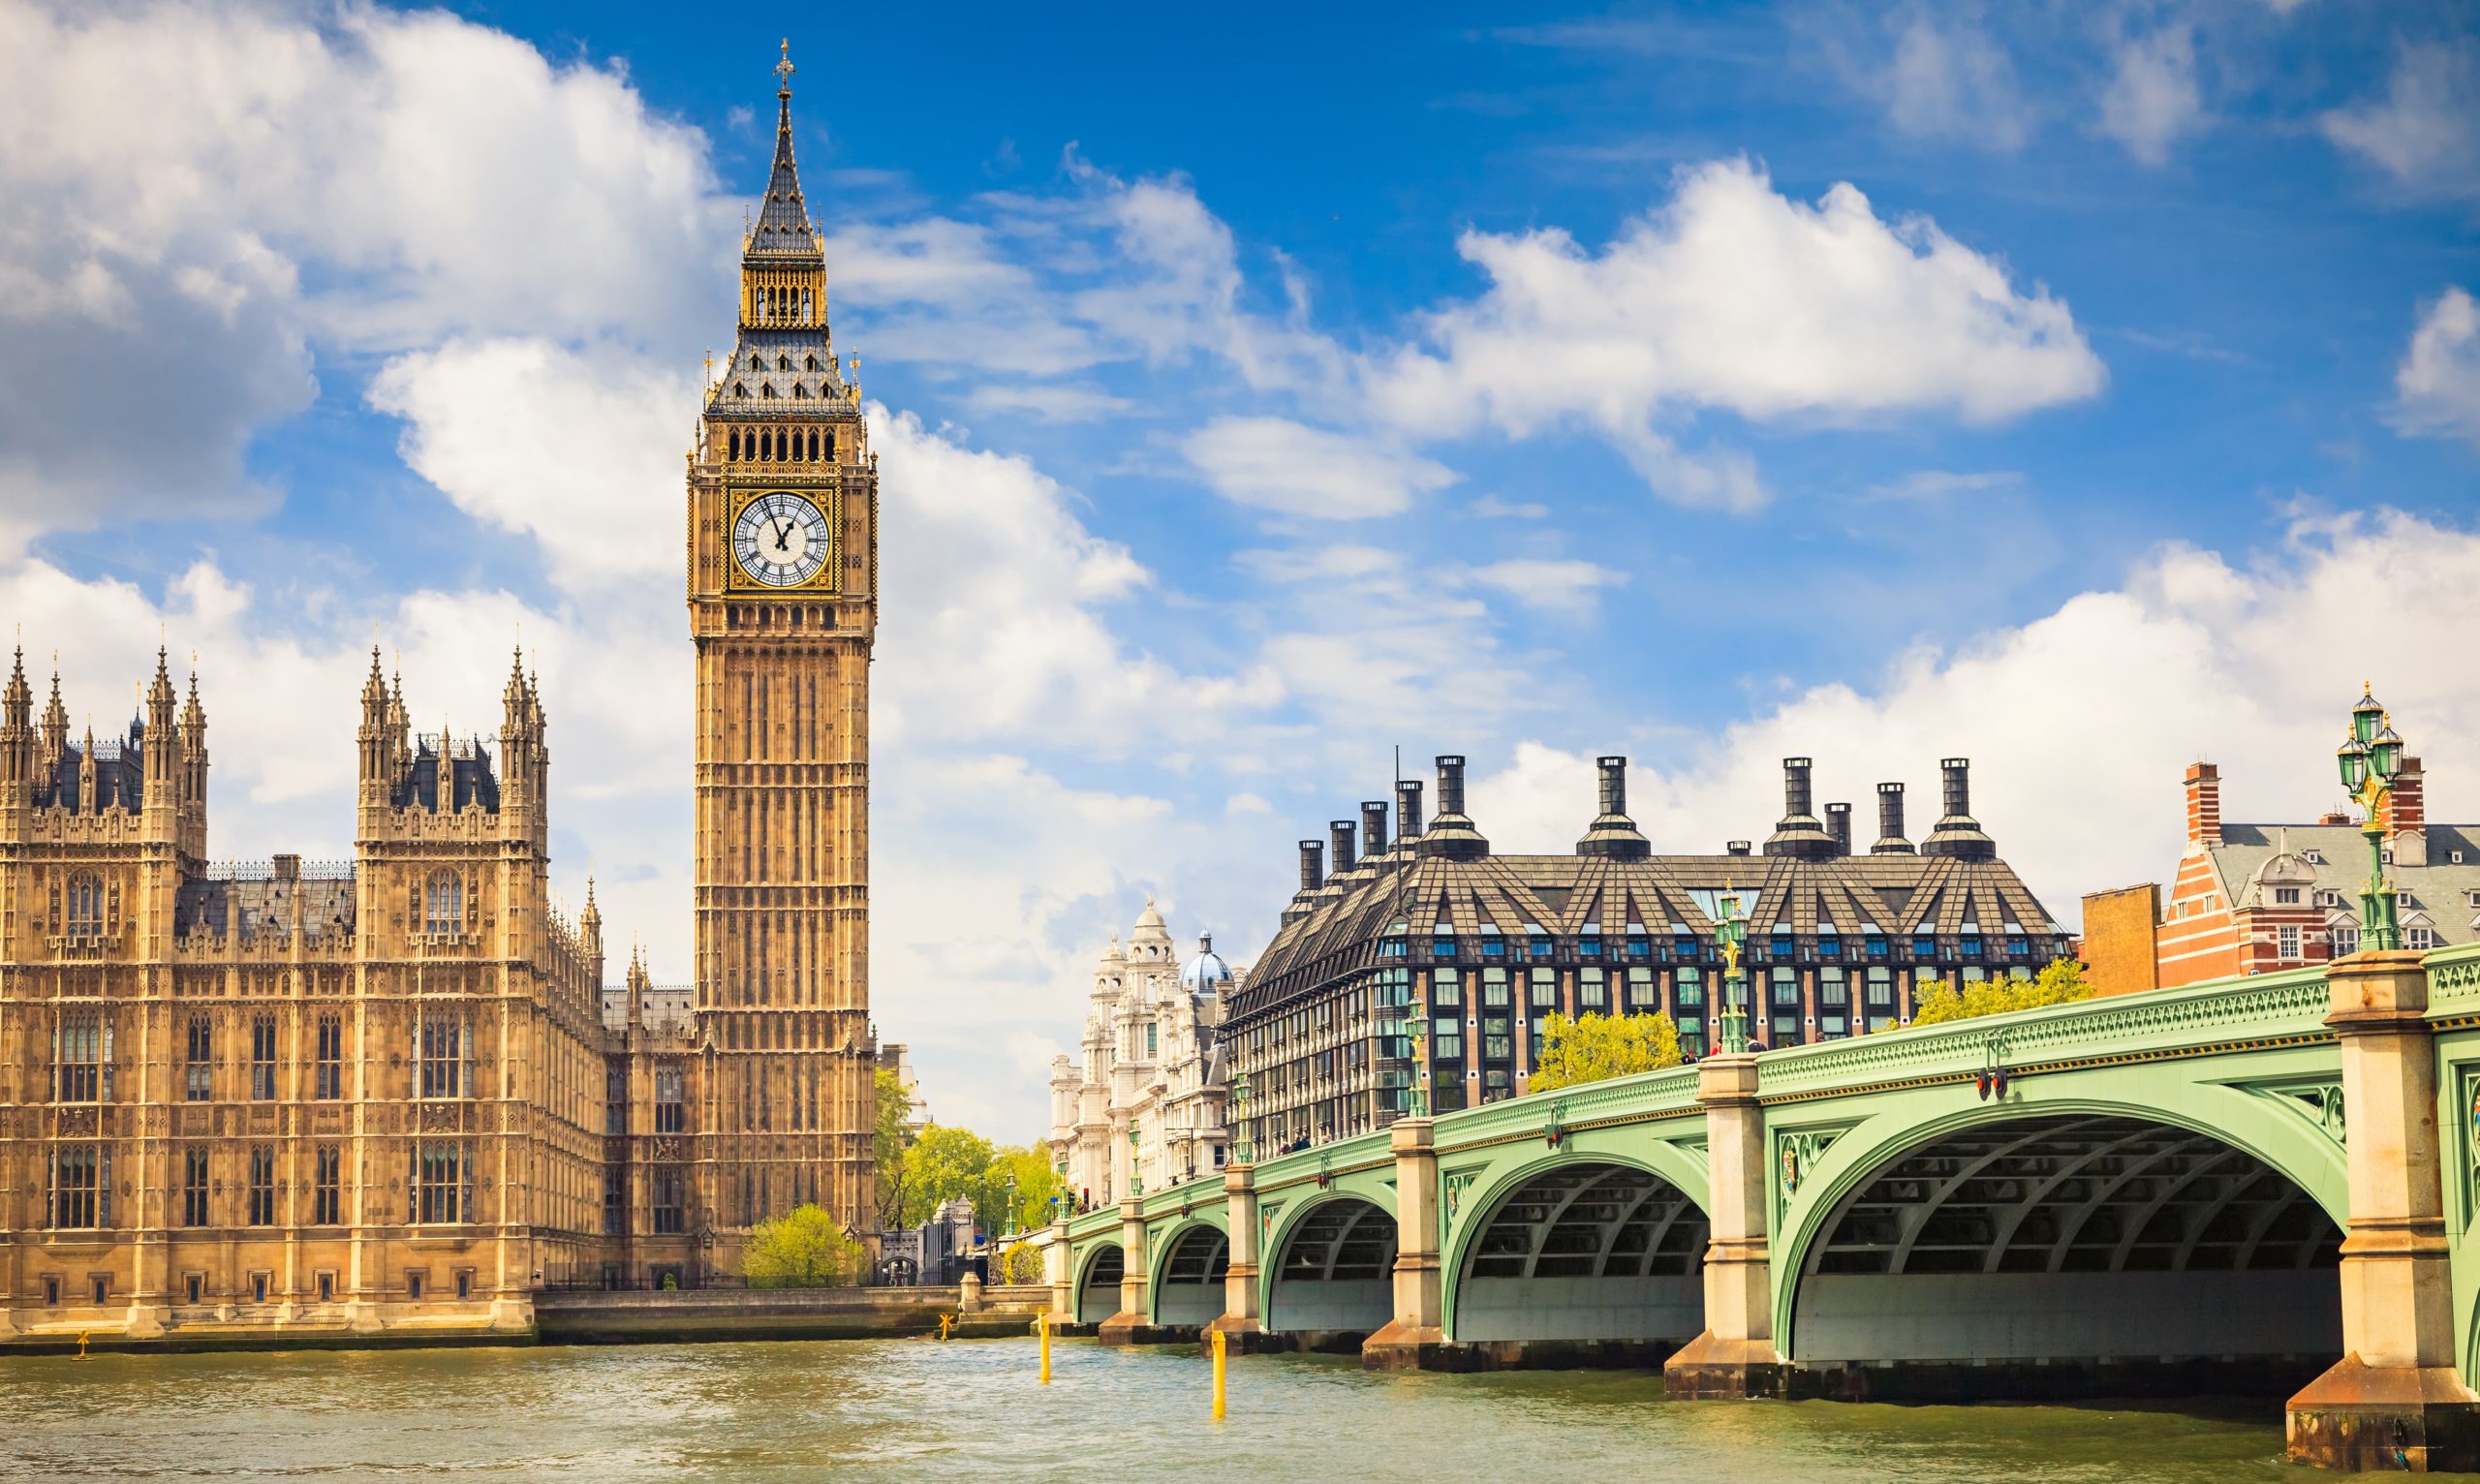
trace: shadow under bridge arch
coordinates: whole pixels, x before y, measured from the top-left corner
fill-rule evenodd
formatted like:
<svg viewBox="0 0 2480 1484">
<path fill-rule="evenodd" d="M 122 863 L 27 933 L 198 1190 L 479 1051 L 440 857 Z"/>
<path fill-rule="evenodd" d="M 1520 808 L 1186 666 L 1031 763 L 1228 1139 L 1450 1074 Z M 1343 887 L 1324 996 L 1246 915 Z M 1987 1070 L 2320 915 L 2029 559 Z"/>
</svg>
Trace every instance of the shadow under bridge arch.
<svg viewBox="0 0 2480 1484">
<path fill-rule="evenodd" d="M 1122 1283 L 1126 1272 L 1125 1255 L 1121 1247 L 1115 1243 L 1100 1247 L 1086 1262 L 1077 1287 L 1075 1320 L 1081 1324 L 1100 1323 L 1119 1312 L 1122 1296 Z"/>
<path fill-rule="evenodd" d="M 1394 1216 L 1370 1200 L 1341 1195 L 1319 1202 L 1304 1211 L 1284 1236 L 1267 1289 L 1264 1323 L 1269 1330 L 1311 1337 L 1312 1347 L 1326 1347 L 1318 1336 L 1350 1346 L 1390 1322 L 1394 1310 L 1392 1277 L 1398 1244 Z"/>
<path fill-rule="evenodd" d="M 1799 1366 L 1911 1362 L 1910 1377 L 1948 1376 L 1913 1389 L 1986 1395 L 2060 1395 L 2197 1385 L 2201 1367 L 2221 1389 L 2290 1390 L 2340 1354 L 2340 1227 L 2314 1197 L 2263 1159 L 2210 1133 L 2123 1113 L 2013 1118 L 1947 1131 L 1886 1159 L 1839 1200 L 1801 1257 L 1788 1340 Z M 1890 1377 L 1866 1389 L 1885 1395 L 1912 1384 Z"/>
<path fill-rule="evenodd" d="M 1702 1260 L 1710 1223 L 1700 1206 L 1670 1181 L 1631 1164 L 1578 1160 L 1523 1176 L 1487 1213 L 1469 1240 L 1455 1283 L 1447 1332 L 1458 1342 L 1610 1341 L 1683 1344 L 1703 1330 Z"/>
<path fill-rule="evenodd" d="M 1223 1229 L 1202 1223 L 1189 1227 L 1173 1238 L 1152 1287 L 1153 1322 L 1162 1326 L 1206 1325 L 1224 1313 L 1226 1294 L 1225 1282 L 1229 1265 L 1229 1241 Z"/>
</svg>

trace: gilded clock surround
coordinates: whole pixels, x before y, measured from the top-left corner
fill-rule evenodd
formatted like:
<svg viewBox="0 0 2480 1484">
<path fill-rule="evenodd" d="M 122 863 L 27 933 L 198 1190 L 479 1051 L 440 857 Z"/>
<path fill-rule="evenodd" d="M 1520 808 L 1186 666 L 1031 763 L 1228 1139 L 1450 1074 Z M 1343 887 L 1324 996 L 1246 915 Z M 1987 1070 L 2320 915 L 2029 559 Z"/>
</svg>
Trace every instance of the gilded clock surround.
<svg viewBox="0 0 2480 1484">
<path fill-rule="evenodd" d="M 814 506 L 823 519 L 828 551 L 817 570 L 804 579 L 784 583 L 771 582 L 749 572 L 737 555 L 726 563 L 727 591 L 792 597 L 832 596 L 839 591 L 842 569 L 842 542 L 839 537 L 840 490 L 834 485 L 796 484 L 788 480 L 744 486 L 727 484 L 726 533 L 735 533 L 748 507 L 777 493 L 795 497 Z"/>
</svg>

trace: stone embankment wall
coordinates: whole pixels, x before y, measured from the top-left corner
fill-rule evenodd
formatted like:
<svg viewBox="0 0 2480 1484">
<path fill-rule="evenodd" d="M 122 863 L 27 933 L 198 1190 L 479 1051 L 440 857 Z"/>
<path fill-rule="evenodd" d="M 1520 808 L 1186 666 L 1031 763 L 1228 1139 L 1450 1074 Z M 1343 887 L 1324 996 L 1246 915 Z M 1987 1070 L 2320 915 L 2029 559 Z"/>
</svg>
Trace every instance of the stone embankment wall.
<svg viewBox="0 0 2480 1484">
<path fill-rule="evenodd" d="M 939 1333 L 941 1315 L 956 1315 L 955 1334 L 970 1337 L 1023 1335 L 1051 1299 L 1047 1286 L 993 1286 L 980 1294 L 977 1309 L 966 1313 L 958 1286 L 904 1288 L 583 1291 L 540 1293 L 535 1300 L 537 1334 L 542 1343 L 566 1344 L 737 1341 L 762 1339 L 853 1339 Z"/>
</svg>

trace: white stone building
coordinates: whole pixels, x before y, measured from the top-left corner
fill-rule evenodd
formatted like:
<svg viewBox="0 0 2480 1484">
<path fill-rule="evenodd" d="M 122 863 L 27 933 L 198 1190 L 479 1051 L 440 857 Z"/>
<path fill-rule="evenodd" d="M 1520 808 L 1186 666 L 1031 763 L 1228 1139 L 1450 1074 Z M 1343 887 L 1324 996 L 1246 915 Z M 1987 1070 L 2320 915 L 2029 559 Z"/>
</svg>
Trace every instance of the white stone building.
<svg viewBox="0 0 2480 1484">
<path fill-rule="evenodd" d="M 1164 919 L 1149 899 L 1124 948 L 1115 937 L 1097 966 L 1081 1047 L 1082 1066 L 1065 1055 L 1053 1059 L 1051 1154 L 1070 1192 L 1098 1204 L 1193 1180 L 1218 1178 L 1230 1151 L 1225 1120 L 1226 1061 L 1216 1039 L 1225 1004 L 1240 978 L 1212 949 L 1210 934 L 1185 963 L 1179 961 Z"/>
</svg>

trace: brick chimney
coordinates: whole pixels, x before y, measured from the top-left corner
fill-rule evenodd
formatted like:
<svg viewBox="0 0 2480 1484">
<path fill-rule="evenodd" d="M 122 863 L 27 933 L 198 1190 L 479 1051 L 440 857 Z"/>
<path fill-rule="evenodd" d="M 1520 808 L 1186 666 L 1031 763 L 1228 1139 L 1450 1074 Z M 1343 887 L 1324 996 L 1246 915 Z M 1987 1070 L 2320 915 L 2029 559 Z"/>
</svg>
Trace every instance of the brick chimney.
<svg viewBox="0 0 2480 1484">
<path fill-rule="evenodd" d="M 2394 864 L 2426 867 L 2428 860 L 2425 826 L 2424 772 L 2420 757 L 2404 757 L 2381 813 Z"/>
<path fill-rule="evenodd" d="M 2217 765 L 2200 761 L 2189 765 L 2184 780 L 2186 807 L 2187 841 L 2190 854 L 2222 845 L 2219 780 Z"/>
</svg>

